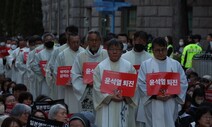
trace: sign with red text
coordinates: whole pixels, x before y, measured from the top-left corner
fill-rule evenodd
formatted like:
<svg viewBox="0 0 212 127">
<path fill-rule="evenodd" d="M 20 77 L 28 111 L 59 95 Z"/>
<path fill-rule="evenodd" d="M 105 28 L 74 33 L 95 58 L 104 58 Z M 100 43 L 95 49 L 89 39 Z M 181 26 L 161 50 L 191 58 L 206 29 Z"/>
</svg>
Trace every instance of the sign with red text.
<svg viewBox="0 0 212 127">
<path fill-rule="evenodd" d="M 7 51 L 10 49 L 4 46 L 2 47 L 0 47 L 0 58 L 2 58 L 9 55 L 9 52 Z"/>
<path fill-rule="evenodd" d="M 157 95 L 168 95 L 179 94 L 180 92 L 180 75 L 179 73 L 169 72 L 159 72 L 155 73 L 150 73 L 146 75 L 147 94 L 148 96 Z"/>
<path fill-rule="evenodd" d="M 86 62 L 84 63 L 83 64 L 83 83 L 86 84 L 93 84 L 93 72 L 96 67 L 98 64 L 98 62 Z"/>
<path fill-rule="evenodd" d="M 23 56 L 24 54 L 24 63 L 26 64 L 27 59 L 29 54 L 29 52 L 24 52 Z"/>
<path fill-rule="evenodd" d="M 133 65 L 136 70 L 137 74 L 140 68 L 140 65 Z"/>
<path fill-rule="evenodd" d="M 57 77 L 56 84 L 59 85 L 66 85 L 71 79 L 71 68 L 73 67 L 69 66 L 60 66 L 59 68 L 58 66 L 57 73 Z"/>
<path fill-rule="evenodd" d="M 116 93 L 118 91 L 119 93 L 120 91 L 122 96 L 132 97 L 134 96 L 137 80 L 137 74 L 133 74 L 129 73 L 118 72 L 106 70 L 104 70 L 102 78 L 102 80 L 100 88 L 101 92 L 105 93 L 112 94 Z"/>
<path fill-rule="evenodd" d="M 41 70 L 43 76 L 45 77 L 46 76 L 45 67 L 47 63 L 47 61 L 40 61 L 39 63 Z"/>
<path fill-rule="evenodd" d="M 212 90 L 206 90 L 205 93 L 205 97 L 208 102 L 212 102 Z"/>
</svg>

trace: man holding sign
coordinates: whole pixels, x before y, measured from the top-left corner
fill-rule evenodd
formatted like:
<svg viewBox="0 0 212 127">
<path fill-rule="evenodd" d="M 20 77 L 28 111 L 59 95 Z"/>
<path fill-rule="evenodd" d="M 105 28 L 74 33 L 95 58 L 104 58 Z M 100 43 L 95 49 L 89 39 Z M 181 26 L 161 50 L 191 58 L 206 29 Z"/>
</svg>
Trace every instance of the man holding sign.
<svg viewBox="0 0 212 127">
<path fill-rule="evenodd" d="M 183 104 L 185 99 L 186 92 L 188 85 L 186 77 L 184 72 L 179 62 L 171 58 L 167 57 L 167 44 L 164 38 L 159 37 L 159 38 L 154 39 L 152 43 L 152 47 L 154 58 L 149 59 L 143 62 L 139 71 L 138 80 L 138 84 L 141 95 L 139 105 L 139 109 L 137 115 L 137 121 L 144 122 L 146 127 L 175 127 L 175 121 L 177 117 L 178 113 L 178 104 Z"/>
<path fill-rule="evenodd" d="M 93 107 L 92 92 L 93 83 L 91 82 L 85 82 L 85 78 L 88 77 L 89 77 L 90 74 L 93 74 L 93 71 L 92 71 L 95 67 L 91 65 L 95 65 L 95 63 L 98 63 L 108 57 L 107 52 L 107 51 L 102 48 L 101 43 L 102 39 L 100 34 L 99 32 L 94 30 L 90 30 L 87 35 L 86 38 L 87 43 L 88 41 L 88 46 L 85 51 L 82 52 L 78 54 L 75 60 L 71 70 L 72 74 L 72 82 L 74 93 L 79 101 L 81 102 L 81 107 L 83 111 L 93 111 Z M 87 68 L 83 65 L 88 65 Z M 91 75 L 90 79 L 93 79 Z"/>
<path fill-rule="evenodd" d="M 96 111 L 96 122 L 97 126 L 102 127 L 124 127 L 122 126 L 131 127 L 135 127 L 135 108 L 137 104 L 135 97 L 136 86 L 136 82 L 137 76 L 136 71 L 132 64 L 126 60 L 122 58 L 120 58 L 122 54 L 123 44 L 119 41 L 114 39 L 109 41 L 108 48 L 108 52 L 109 58 L 107 58 L 103 61 L 98 64 L 94 71 L 94 84 L 93 95 L 94 107 Z"/>
<path fill-rule="evenodd" d="M 70 72 L 71 72 L 71 68 L 77 55 L 78 54 L 84 50 L 83 48 L 79 46 L 80 44 L 80 38 L 78 34 L 79 33 L 69 33 L 71 34 L 67 34 L 67 43 L 69 47 L 69 48 L 64 49 L 61 53 L 60 52 L 56 59 L 54 71 L 54 75 L 56 76 L 56 81 L 57 89 L 64 89 L 62 94 L 64 94 L 65 103 L 69 106 L 69 110 L 71 113 L 75 113 L 80 112 L 79 110 L 80 104 L 79 106 L 79 102 L 76 98 L 74 94 L 71 81 L 71 77 Z M 62 67 L 66 68 L 68 69 L 59 69 Z M 58 98 L 61 99 L 63 98 Z M 63 82 L 64 81 L 66 82 Z"/>
</svg>

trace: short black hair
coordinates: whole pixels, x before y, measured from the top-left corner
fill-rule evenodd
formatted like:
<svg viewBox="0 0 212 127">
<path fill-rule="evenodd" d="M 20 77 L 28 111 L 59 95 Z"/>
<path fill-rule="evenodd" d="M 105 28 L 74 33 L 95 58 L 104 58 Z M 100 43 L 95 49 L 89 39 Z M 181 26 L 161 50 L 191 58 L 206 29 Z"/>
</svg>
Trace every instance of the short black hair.
<svg viewBox="0 0 212 127">
<path fill-rule="evenodd" d="M 114 46 L 118 46 L 122 49 L 120 50 L 123 50 L 123 43 L 120 41 L 116 39 L 111 39 L 108 44 L 107 50 L 111 49 L 109 48 L 114 45 Z"/>
<path fill-rule="evenodd" d="M 158 45 L 162 47 L 167 47 L 167 43 L 165 39 L 161 37 L 159 37 L 155 38 L 152 42 L 152 50 L 156 44 L 157 45 Z"/>
<path fill-rule="evenodd" d="M 19 103 L 23 103 L 24 100 L 28 99 L 32 100 L 33 103 L 33 95 L 29 92 L 24 92 L 20 93 L 20 94 L 18 98 L 18 101 Z"/>
<path fill-rule="evenodd" d="M 78 27 L 74 25 L 69 25 L 71 26 L 66 27 L 65 31 L 67 34 L 71 34 L 69 33 L 74 34 L 78 34 Z"/>
<path fill-rule="evenodd" d="M 17 85 L 13 88 L 13 92 L 18 90 L 21 91 L 27 91 L 27 87 L 23 84 L 15 84 Z"/>
<path fill-rule="evenodd" d="M 133 34 L 133 39 L 139 38 L 138 37 L 143 39 L 147 41 L 148 39 L 148 34 L 146 32 L 142 31 L 138 31 Z"/>
</svg>

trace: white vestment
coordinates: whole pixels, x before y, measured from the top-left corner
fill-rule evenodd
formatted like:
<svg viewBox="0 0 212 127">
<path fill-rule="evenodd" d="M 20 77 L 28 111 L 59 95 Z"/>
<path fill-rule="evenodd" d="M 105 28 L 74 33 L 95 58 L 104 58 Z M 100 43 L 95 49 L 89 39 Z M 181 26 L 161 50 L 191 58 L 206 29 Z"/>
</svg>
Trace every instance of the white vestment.
<svg viewBox="0 0 212 127">
<path fill-rule="evenodd" d="M 80 112 L 80 104 L 78 100 L 77 100 L 75 95 L 74 94 L 72 84 L 68 84 L 70 85 L 64 86 L 55 86 L 56 89 L 60 89 L 59 93 L 60 92 L 63 92 L 59 94 L 64 95 L 62 98 L 57 98 L 59 99 L 63 99 L 63 97 L 65 102 L 68 106 L 70 114 L 71 113 L 76 113 Z M 79 47 L 78 51 L 74 51 L 69 48 L 67 48 L 60 53 L 57 57 L 55 63 L 54 73 L 54 77 L 56 77 L 57 73 L 57 70 L 59 66 L 72 66 L 74 62 L 75 58 L 80 52 L 84 51 L 85 50 L 81 47 Z M 71 83 L 71 81 L 69 82 Z"/>
<path fill-rule="evenodd" d="M 47 61 L 47 64 L 49 60 L 55 47 L 54 48 L 49 50 L 50 49 L 46 49 L 46 48 L 39 52 L 40 53 L 35 54 L 34 62 L 31 63 L 32 68 L 31 68 L 34 73 L 35 74 L 38 81 L 37 84 L 36 83 L 38 89 L 37 90 L 38 94 L 37 92 L 37 95 L 44 94 L 48 96 L 50 96 L 50 94 L 51 90 L 49 86 L 47 85 L 45 76 L 42 73 L 40 66 L 40 61 Z M 44 69 L 45 71 L 45 68 Z"/>
<path fill-rule="evenodd" d="M 135 110 L 137 105 L 137 101 L 136 96 L 126 99 L 126 101 L 117 102 L 111 101 L 112 95 L 106 93 L 102 93 L 100 90 L 103 72 L 105 70 L 110 70 L 118 72 L 134 73 L 135 75 L 136 71 L 132 64 L 126 60 L 121 58 L 116 62 L 113 62 L 108 58 L 98 64 L 94 71 L 94 76 L 93 96 L 94 106 L 96 113 L 96 125 L 100 127 L 135 127 L 135 121 L 136 123 L 135 114 Z"/>
<path fill-rule="evenodd" d="M 24 54 L 27 53 L 29 53 L 30 49 L 28 47 L 27 50 L 20 52 L 21 53 L 17 56 L 15 64 L 18 70 L 19 80 L 18 79 L 16 83 L 20 83 L 26 85 L 28 89 L 29 84 L 28 86 L 27 77 L 27 73 L 26 75 L 27 70 L 26 67 L 27 69 L 26 64 L 26 60 L 25 62 L 26 58 L 24 61 L 24 56 L 25 58 Z"/>
<path fill-rule="evenodd" d="M 142 52 L 135 52 L 133 48 L 131 51 L 129 51 L 122 55 L 122 59 L 123 58 L 127 60 L 133 65 L 141 65 L 142 62 L 150 58 L 152 58 L 152 55 L 147 52 L 143 50 Z M 138 120 L 136 123 L 137 124 L 136 127 L 141 127 L 145 126 L 143 124 L 144 120 L 141 124 Z M 140 100 L 140 96 L 141 96 L 138 91 L 137 95 L 137 99 Z M 142 113 L 143 111 L 144 112 L 143 109 L 143 106 L 141 106 L 140 109 L 140 111 L 142 107 Z M 143 113 L 143 116 L 140 114 L 143 118 L 144 114 L 144 113 Z"/>
<path fill-rule="evenodd" d="M 64 98 L 64 93 L 60 92 L 59 93 L 60 93 L 58 97 L 58 91 L 57 87 L 56 89 L 55 78 L 53 77 L 53 73 L 55 66 L 55 61 L 57 57 L 59 54 L 60 53 L 65 49 L 68 48 L 68 44 L 66 42 L 65 44 L 61 46 L 56 48 L 52 53 L 51 57 L 46 67 L 46 81 L 48 86 L 51 87 L 51 91 L 50 95 L 53 99 Z"/>
<path fill-rule="evenodd" d="M 183 104 L 184 102 L 188 85 L 186 77 L 184 71 L 181 66 L 180 63 L 175 60 L 168 57 L 166 57 L 166 59 L 162 61 L 157 59 L 153 58 L 147 60 L 142 63 L 139 71 L 138 80 L 138 85 L 141 95 L 138 112 L 137 117 L 137 121 L 144 122 L 146 127 L 175 127 L 175 121 L 177 117 L 178 113 L 178 104 Z M 147 95 L 146 78 L 146 74 L 149 73 L 153 73 L 155 72 L 176 72 L 180 73 L 180 82 L 181 92 L 174 98 L 172 98 L 164 102 L 159 100 L 149 98 L 152 97 Z"/>
<path fill-rule="evenodd" d="M 72 72 L 72 82 L 74 93 L 79 101 L 81 102 L 85 101 L 83 100 L 88 97 L 87 95 L 89 94 L 92 88 L 83 83 L 83 63 L 86 62 L 100 62 L 106 58 L 108 57 L 107 51 L 102 48 L 102 46 L 101 46 L 96 54 L 93 55 L 89 50 L 89 47 L 87 47 L 85 51 L 78 54 L 72 67 L 71 74 Z M 83 106 L 82 109 L 83 110 L 84 110 Z M 91 103 L 93 103 L 92 101 Z M 82 106 L 84 105 L 80 105 Z M 92 97 L 91 98 L 92 100 Z"/>
<path fill-rule="evenodd" d="M 28 79 L 27 81 L 29 85 L 27 86 L 30 88 L 28 88 L 31 93 L 34 96 L 32 97 L 37 97 L 40 93 L 40 85 L 38 85 L 38 80 L 36 74 L 32 71 L 32 67 L 34 62 L 35 56 L 35 54 L 39 53 L 40 51 L 44 49 L 44 45 L 43 44 L 37 47 L 33 50 L 29 52 L 28 58 L 26 63 L 27 69 L 27 79 Z"/>
<path fill-rule="evenodd" d="M 11 80 L 17 83 L 20 83 L 21 81 L 20 82 L 21 76 L 18 71 L 18 69 L 16 65 L 16 60 L 20 53 L 21 52 L 23 52 L 29 49 L 26 47 L 25 47 L 21 49 L 19 47 L 14 50 L 13 51 L 10 55 L 7 60 L 8 60 L 9 67 L 11 68 L 12 75 L 11 79 L 13 79 Z"/>
</svg>

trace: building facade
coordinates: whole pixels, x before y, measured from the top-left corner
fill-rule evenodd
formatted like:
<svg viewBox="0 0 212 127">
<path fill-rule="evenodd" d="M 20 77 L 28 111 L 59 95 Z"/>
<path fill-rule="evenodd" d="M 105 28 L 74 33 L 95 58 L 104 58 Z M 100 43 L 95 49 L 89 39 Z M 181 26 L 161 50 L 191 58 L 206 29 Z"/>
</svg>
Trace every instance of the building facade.
<svg viewBox="0 0 212 127">
<path fill-rule="evenodd" d="M 137 30 L 141 30 L 145 31 L 154 36 L 163 36 L 170 35 L 174 37 L 174 39 L 178 39 L 182 36 L 186 35 L 190 33 L 195 34 L 200 34 L 204 38 L 208 33 L 212 33 L 212 0 L 124 0 L 132 5 L 130 7 L 126 7 L 120 8 L 115 12 L 115 16 L 114 33 L 126 33 L 130 36 Z M 42 0 L 43 24 L 45 31 L 48 31 L 60 34 L 65 31 L 65 27 L 73 24 L 79 27 L 81 36 L 84 36 L 92 27 L 101 31 L 103 35 L 111 31 L 111 12 L 107 12 L 97 11 L 98 6 L 93 3 L 96 1 L 103 1 L 101 0 Z M 105 5 L 101 5 L 100 7 Z"/>
</svg>

